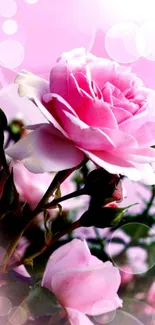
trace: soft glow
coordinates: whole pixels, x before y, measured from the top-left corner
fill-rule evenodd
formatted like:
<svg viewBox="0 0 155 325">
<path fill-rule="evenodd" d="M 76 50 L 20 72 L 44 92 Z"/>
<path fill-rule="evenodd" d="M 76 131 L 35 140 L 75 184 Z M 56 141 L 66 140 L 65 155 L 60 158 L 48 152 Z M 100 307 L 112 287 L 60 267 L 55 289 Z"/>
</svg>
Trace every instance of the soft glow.
<svg viewBox="0 0 155 325">
<path fill-rule="evenodd" d="M 4 32 L 5 33 L 9 35 L 15 34 L 18 28 L 18 26 L 16 22 L 16 21 L 9 19 L 11 20 L 8 20 L 4 21 L 4 22 L 2 26 L 2 28 Z"/>
<path fill-rule="evenodd" d="M 17 5 L 15 1 L 13 0 L 0 0 L 0 15 L 6 18 L 9 18 L 15 15 L 17 11 Z"/>
<path fill-rule="evenodd" d="M 86 1 L 80 0 L 76 1 L 74 1 L 70 8 L 71 12 L 71 17 L 73 24 L 75 24 L 78 30 L 87 35 L 92 35 L 94 31 L 98 26 L 98 22 L 99 12 L 98 2 L 96 1 L 84 0 Z"/>
<path fill-rule="evenodd" d="M 93 317 L 94 321 L 95 319 L 95 324 L 108 324 L 112 322 L 115 318 L 116 314 L 116 310 L 114 304 L 110 301 L 112 300 L 105 300 L 104 302 L 103 300 L 102 307 L 102 315 L 94 316 Z M 96 314 L 95 311 L 96 311 L 96 307 L 98 307 L 98 303 L 95 303 L 93 307 L 92 314 Z M 107 313 L 107 309 L 112 309 L 112 311 Z"/>
<path fill-rule="evenodd" d="M 40 0 L 24 0 L 29 4 L 34 4 L 38 2 Z"/>
<path fill-rule="evenodd" d="M 105 42 L 105 47 L 107 52 L 111 58 L 119 62 L 124 63 L 128 63 L 133 62 L 139 58 L 140 54 L 137 50 L 136 45 L 136 34 L 139 28 L 136 24 L 128 22 L 124 22 L 113 26 L 108 32 L 106 35 Z"/>
<path fill-rule="evenodd" d="M 100 27 L 103 31 L 107 32 L 109 28 L 113 26 L 115 24 L 122 22 L 135 22 L 139 24 L 143 23 L 147 21 L 154 20 L 155 5 L 155 1 L 153 0 L 132 0 L 128 1 L 122 0 L 98 0 L 99 2 L 102 19 L 100 23 Z"/>
<path fill-rule="evenodd" d="M 27 311 L 22 307 L 20 306 L 16 307 L 13 307 L 8 317 L 9 321 L 10 324 L 15 325 L 23 325 L 26 321 L 28 317 Z"/>
<path fill-rule="evenodd" d="M 0 43 L 0 64 L 3 66 L 7 68 L 15 68 L 19 66 L 23 62 L 24 58 L 24 48 L 22 45 L 22 44 L 15 40 L 5 40 Z"/>
<path fill-rule="evenodd" d="M 149 233 L 151 230 L 151 228 L 144 224 L 136 223 L 130 223 L 124 225 L 116 230 L 114 232 L 111 237 L 107 250 L 107 252 L 111 258 L 111 259 L 115 265 L 119 270 L 124 272 L 128 274 L 142 274 L 148 271 L 154 266 L 155 262 L 155 260 L 151 259 L 151 265 L 148 265 L 147 260 L 148 262 L 148 256 L 146 251 L 141 247 L 135 246 L 128 249 L 126 254 L 127 260 L 127 265 L 131 267 L 127 270 L 123 270 L 123 265 L 119 262 L 116 255 L 122 252 L 126 245 L 130 243 L 131 239 L 127 234 L 128 233 L 132 232 L 133 227 L 141 227 L 141 231 L 145 233 Z M 119 238 L 123 240 L 124 244 L 119 244 L 115 242 L 115 238 Z M 148 237 L 141 242 L 147 242 Z M 154 234 L 155 236 L 155 231 Z"/>
<path fill-rule="evenodd" d="M 155 23 L 151 22 L 147 22 L 140 27 L 136 36 L 136 45 L 139 52 L 141 56 L 143 56 L 149 60 L 155 61 L 155 36 L 154 38 L 155 32 Z"/>
<path fill-rule="evenodd" d="M 7 298 L 2 296 L 0 296 L 0 316 L 4 316 L 8 315 L 12 307 L 12 305 L 11 301 Z"/>
</svg>

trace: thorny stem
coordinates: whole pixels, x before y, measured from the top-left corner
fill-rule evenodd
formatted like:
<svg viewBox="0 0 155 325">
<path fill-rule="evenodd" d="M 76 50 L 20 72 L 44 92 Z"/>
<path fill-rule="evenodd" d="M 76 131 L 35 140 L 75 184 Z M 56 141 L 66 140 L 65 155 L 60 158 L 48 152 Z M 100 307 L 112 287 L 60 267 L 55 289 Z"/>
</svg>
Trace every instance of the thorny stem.
<svg viewBox="0 0 155 325">
<path fill-rule="evenodd" d="M 10 259 L 16 248 L 19 241 L 23 235 L 24 233 L 30 226 L 33 222 L 35 218 L 38 214 L 44 210 L 44 206 L 47 202 L 50 196 L 52 196 L 55 191 L 60 184 L 77 169 L 81 168 L 88 160 L 88 159 L 86 156 L 83 161 L 77 166 L 63 171 L 58 172 L 55 176 L 46 192 L 40 201 L 37 206 L 32 212 L 30 215 L 30 217 L 27 224 L 26 225 L 22 230 L 19 235 L 17 240 L 12 251 L 11 255 L 9 259 Z M 8 260 L 4 262 L 4 272 L 6 268 L 9 260 Z M 53 244 L 53 243 L 54 242 L 52 241 L 49 246 Z M 47 247 L 45 245 L 46 249 L 44 247 L 43 250 L 45 249 L 46 251 Z M 60 237 L 61 237 L 61 233 L 60 232 Z M 54 240 L 55 237 L 53 237 L 53 240 Z M 59 235 L 59 234 L 57 235 L 58 237 Z"/>
<path fill-rule="evenodd" d="M 68 194 L 64 196 L 57 199 L 55 199 L 52 201 L 44 205 L 44 208 L 49 209 L 56 206 L 61 202 L 69 199 L 72 198 L 82 195 L 86 194 L 85 189 L 86 188 L 81 188 L 83 189 L 80 189 L 71 193 Z"/>
</svg>

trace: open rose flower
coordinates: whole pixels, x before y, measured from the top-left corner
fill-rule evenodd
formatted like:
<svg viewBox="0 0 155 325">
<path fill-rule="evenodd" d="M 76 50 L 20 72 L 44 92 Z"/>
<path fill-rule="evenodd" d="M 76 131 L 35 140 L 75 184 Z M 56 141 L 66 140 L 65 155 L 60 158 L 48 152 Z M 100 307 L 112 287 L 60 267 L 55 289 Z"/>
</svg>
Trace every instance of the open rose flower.
<svg viewBox="0 0 155 325">
<path fill-rule="evenodd" d="M 47 288 L 53 292 L 60 303 L 66 310 L 72 325 L 77 324 L 81 325 L 86 324 L 90 325 L 93 323 L 84 315 L 87 314 L 93 316 L 109 312 L 122 306 L 122 302 L 118 297 L 117 293 L 120 283 L 120 275 L 118 269 L 109 262 L 104 263 L 90 253 L 89 249 L 85 241 L 75 239 L 56 250 L 50 257 L 45 270 L 42 282 L 42 286 Z"/>
<path fill-rule="evenodd" d="M 155 176 L 150 163 L 155 160 L 155 151 L 151 146 L 155 144 L 155 110 L 152 104 L 152 95 L 154 92 L 149 89 L 144 88 L 142 81 L 133 73 L 129 67 L 122 66 L 115 62 L 102 58 L 97 57 L 91 54 L 86 54 L 83 48 L 63 53 L 51 71 L 49 82 L 38 77 L 28 72 L 23 71 L 17 77 L 16 82 L 19 83 L 19 94 L 22 96 L 28 96 L 42 112 L 47 119 L 49 123 L 39 124 L 31 127 L 32 132 L 6 151 L 9 156 L 22 161 L 29 170 L 36 173 L 61 170 L 76 166 L 83 160 L 84 154 L 97 165 L 104 168 L 109 172 L 128 176 L 131 180 L 144 180 L 150 184 L 155 184 Z"/>
</svg>

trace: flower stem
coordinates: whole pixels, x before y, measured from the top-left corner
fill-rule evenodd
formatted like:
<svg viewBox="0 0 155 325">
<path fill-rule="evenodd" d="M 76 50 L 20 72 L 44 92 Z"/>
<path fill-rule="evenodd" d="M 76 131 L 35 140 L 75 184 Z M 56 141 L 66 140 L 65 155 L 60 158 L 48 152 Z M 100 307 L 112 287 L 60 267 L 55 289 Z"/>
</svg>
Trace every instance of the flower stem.
<svg viewBox="0 0 155 325">
<path fill-rule="evenodd" d="M 41 212 L 44 210 L 44 206 L 47 202 L 49 198 L 54 192 L 61 183 L 76 170 L 80 168 L 85 164 L 87 163 L 88 159 L 86 156 L 83 161 L 77 166 L 66 170 L 60 171 L 56 174 L 49 187 L 44 195 L 36 207 L 32 212 L 29 217 L 26 224 L 18 235 L 18 237 L 11 251 L 11 256 L 10 254 L 9 259 L 6 259 L 3 265 L 3 270 L 4 272 L 6 268 L 8 263 L 16 248 L 19 241 L 25 232 L 31 225 L 34 221 L 35 217 Z M 47 243 L 44 249 L 43 247 L 43 251 L 45 249 L 46 251 L 47 247 Z M 53 244 L 53 241 L 52 241 L 49 246 Z M 61 238 L 61 234 L 60 232 L 60 236 Z M 59 235 L 58 233 L 57 237 Z M 18 264 L 21 265 L 21 264 L 22 263 Z M 54 236 L 53 239 L 54 241 Z"/>
<path fill-rule="evenodd" d="M 85 189 L 86 188 L 83 188 L 78 190 L 68 194 L 64 196 L 57 199 L 55 199 L 52 201 L 44 205 L 44 208 L 49 209 L 56 206 L 61 202 L 69 199 L 72 198 L 82 195 L 86 194 Z"/>
<path fill-rule="evenodd" d="M 8 269 L 9 270 L 11 270 L 20 265 L 31 264 L 29 263 L 33 261 L 34 257 L 35 258 L 42 254 L 52 245 L 58 240 L 65 235 L 68 234 L 74 230 L 80 227 L 80 221 L 78 220 L 73 223 L 68 225 L 67 226 L 67 227 L 57 234 L 39 250 L 39 251 L 32 255 L 26 258 L 24 258 L 17 262 L 11 265 Z"/>
</svg>

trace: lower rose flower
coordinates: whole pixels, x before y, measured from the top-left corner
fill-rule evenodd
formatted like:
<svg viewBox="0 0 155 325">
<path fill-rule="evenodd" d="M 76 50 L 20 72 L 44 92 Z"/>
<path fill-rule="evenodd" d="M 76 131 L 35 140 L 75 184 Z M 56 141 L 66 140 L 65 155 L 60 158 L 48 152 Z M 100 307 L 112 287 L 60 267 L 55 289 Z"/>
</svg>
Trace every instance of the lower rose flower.
<svg viewBox="0 0 155 325">
<path fill-rule="evenodd" d="M 109 312 L 122 306 L 122 300 L 118 297 L 117 292 L 120 285 L 120 275 L 118 269 L 113 266 L 111 262 L 103 262 L 91 254 L 91 253 L 85 241 L 75 239 L 56 250 L 49 259 L 43 276 L 42 285 L 52 291 L 61 305 L 66 309 L 71 324 L 75 325 L 78 319 L 79 325 L 88 324 L 93 324 L 86 315 L 94 316 Z"/>
</svg>

